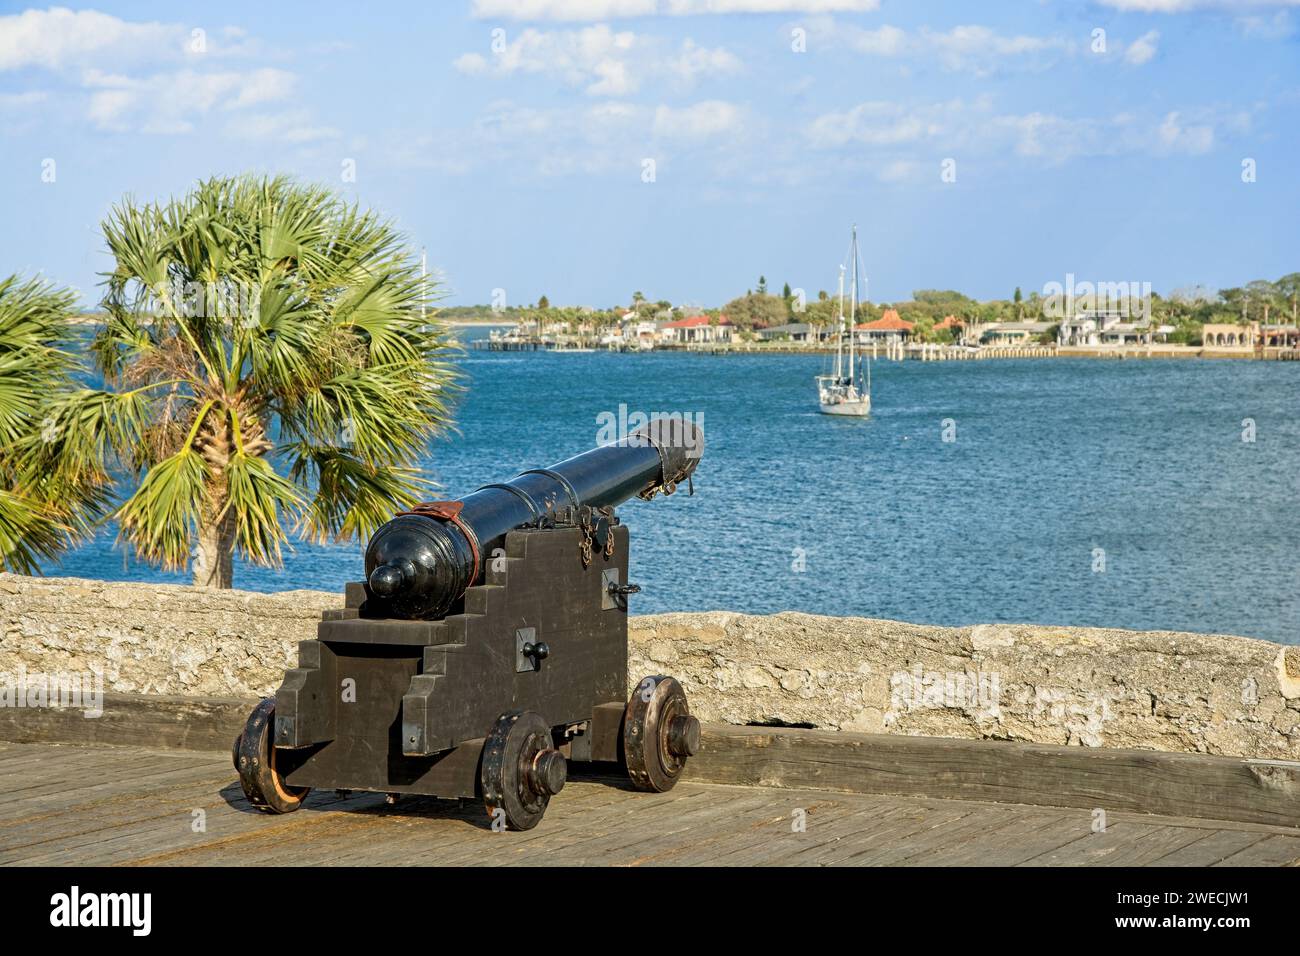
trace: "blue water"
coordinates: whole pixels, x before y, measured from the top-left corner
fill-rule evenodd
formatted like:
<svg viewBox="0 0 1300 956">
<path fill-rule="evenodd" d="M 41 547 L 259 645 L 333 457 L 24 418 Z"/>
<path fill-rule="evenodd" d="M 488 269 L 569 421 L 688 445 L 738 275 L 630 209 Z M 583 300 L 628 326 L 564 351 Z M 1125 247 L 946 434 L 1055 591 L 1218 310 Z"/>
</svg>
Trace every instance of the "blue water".
<svg viewBox="0 0 1300 956">
<path fill-rule="evenodd" d="M 1300 644 L 1300 363 L 1217 361 L 994 360 L 978 362 L 876 363 L 873 410 L 868 420 L 841 420 L 816 413 L 812 377 L 825 367 L 822 356 L 714 356 L 673 353 L 508 354 L 467 351 L 461 362 L 469 386 L 458 412 L 458 432 L 432 447 L 427 467 L 451 497 L 584 450 L 597 442 L 598 415 L 619 409 L 699 415 L 708 443 L 696 477 L 696 493 L 627 504 L 620 512 L 633 531 L 632 580 L 643 585 L 634 612 L 719 609 L 765 612 L 787 609 L 954 625 L 982 622 L 1022 622 L 1235 633 Z M 298 543 L 279 571 L 239 565 L 235 586 L 254 590 L 335 589 L 360 576 L 362 544 L 321 547 Z M 121 580 L 186 581 L 125 558 L 109 531 L 47 572 Z M 1242 442 L 1245 418 L 1255 421 L 1256 441 Z M 943 419 L 955 422 L 955 441 L 943 442 Z"/>
</svg>

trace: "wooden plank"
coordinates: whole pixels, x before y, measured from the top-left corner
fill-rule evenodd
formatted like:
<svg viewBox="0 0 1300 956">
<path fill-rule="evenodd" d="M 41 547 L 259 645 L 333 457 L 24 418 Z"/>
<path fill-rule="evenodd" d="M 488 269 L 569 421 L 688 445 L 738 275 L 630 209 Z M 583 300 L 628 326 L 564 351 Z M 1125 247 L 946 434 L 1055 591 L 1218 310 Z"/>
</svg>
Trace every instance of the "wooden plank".
<svg viewBox="0 0 1300 956">
<path fill-rule="evenodd" d="M 767 795 L 750 791 L 737 793 L 700 789 L 694 797 L 682 794 L 672 801 L 663 801 L 643 809 L 633 806 L 622 817 L 607 820 L 592 839 L 575 842 L 554 854 L 555 860 L 570 865 L 634 865 L 678 863 L 677 853 L 692 851 L 710 859 L 717 855 L 717 846 L 726 844 L 748 827 L 756 815 L 766 815 L 769 805 Z M 546 858 L 537 858 L 530 862 L 544 863 Z M 683 812 L 682 805 L 691 807 Z"/>
<path fill-rule="evenodd" d="M 807 829 L 787 846 L 776 847 L 770 856 L 757 863 L 784 865 L 817 865 L 831 855 L 852 855 L 863 848 L 856 840 L 878 840 L 881 834 L 899 825 L 904 818 L 915 824 L 914 808 L 900 798 L 890 797 L 861 797 L 862 801 L 871 800 L 875 803 L 840 809 L 828 809 L 816 808 L 817 812 L 808 814 Z"/>
<path fill-rule="evenodd" d="M 871 795 L 833 794 L 823 792 L 768 790 L 767 820 L 751 823 L 745 834 L 733 834 L 725 846 L 711 853 L 710 864 L 733 866 L 779 863 L 786 865 L 819 862 L 815 857 L 834 847 L 842 851 L 855 839 L 871 839 L 915 808 L 897 798 Z M 803 829 L 795 829 L 795 811 L 802 811 Z"/>
<path fill-rule="evenodd" d="M 1300 866 L 1300 838 L 1290 836 L 1272 835 L 1214 864 L 1216 866 Z"/>
<path fill-rule="evenodd" d="M 799 793 L 789 803 L 770 799 L 761 818 L 752 821 L 745 832 L 733 835 L 709 860 L 709 865 L 728 866 L 746 866 L 759 864 L 806 848 L 811 842 L 807 827 L 811 824 L 828 831 L 830 822 L 840 819 L 868 820 L 869 816 L 857 803 L 866 798 L 834 799 Z M 795 809 L 804 811 L 804 830 L 795 829 Z"/>
<path fill-rule="evenodd" d="M 1258 832 L 1238 830 L 1218 830 L 1204 833 L 1200 839 L 1179 848 L 1153 861 L 1154 866 L 1210 866 L 1215 865 L 1265 839 L 1265 835 Z"/>
<path fill-rule="evenodd" d="M 1064 845 L 1076 839 L 1089 828 L 1090 818 L 1086 815 L 1055 809 L 1025 809 L 1004 814 L 1000 821 L 994 821 L 988 830 L 968 839 L 951 841 L 937 847 L 921 850 L 905 859 L 904 866 L 1010 866 Z"/>
<path fill-rule="evenodd" d="M 748 728 L 705 725 L 702 753 L 688 764 L 687 773 L 691 780 L 754 786 L 801 788 L 1083 808 L 1096 808 L 1300 827 L 1300 763 L 1130 750 L 1053 746 L 1022 743 L 840 733 L 788 728 Z"/>
<path fill-rule="evenodd" d="M 896 853 L 899 846 L 908 845 L 933 830 L 956 823 L 976 811 L 978 805 L 961 802 L 935 802 L 924 806 L 900 805 L 899 811 L 891 816 L 881 828 L 873 826 L 856 830 L 839 840 L 796 858 L 798 862 L 826 866 L 836 865 L 852 861 L 851 865 L 879 865 L 882 859 Z"/>
<path fill-rule="evenodd" d="M 1207 820 L 1300 828 L 1300 763 L 1147 751 L 1055 746 L 1014 742 L 857 734 L 787 728 L 759 728 L 705 725 L 703 751 L 688 764 L 687 779 L 703 783 L 927 797 L 1179 816 Z M 241 728 L 255 700 L 105 694 L 103 717 L 86 720 L 78 710 L 0 709 L 0 739 L 11 741 L 53 741 L 147 746 L 152 748 L 224 751 Z"/>
<path fill-rule="evenodd" d="M 335 813 L 336 807 L 383 799 L 375 794 L 355 795 L 344 801 L 312 793 L 296 813 L 280 816 L 265 814 L 253 810 L 241 796 L 232 804 L 222 803 L 209 812 L 206 833 L 194 834 L 174 829 L 142 826 L 125 830 L 119 835 L 96 846 L 96 851 L 110 855 L 113 864 L 146 865 L 243 865 L 242 849 L 264 845 L 275 846 L 278 852 L 269 862 L 287 865 L 292 863 L 296 847 L 309 841 L 313 830 L 332 816 L 349 817 L 347 813 Z"/>
<path fill-rule="evenodd" d="M 0 739 L 17 743 L 46 743 L 101 744 L 201 751 L 229 751 L 235 736 L 240 733 L 256 701 L 243 699 L 123 694 L 106 693 L 103 698 L 103 714 L 96 718 L 87 718 L 81 710 L 62 708 L 0 708 Z"/>
<path fill-rule="evenodd" d="M 259 816 L 247 811 L 247 802 L 231 793 L 230 786 L 221 787 L 215 780 L 190 785 L 177 801 L 143 808 L 128 794 L 122 794 L 117 803 L 101 803 L 89 818 L 94 825 L 64 833 L 52 841 L 38 841 L 14 851 L 20 862 L 51 864 L 74 863 L 114 864 L 126 862 L 137 856 L 193 846 L 239 829 L 255 826 Z M 201 808 L 206 816 L 206 832 L 193 832 L 193 812 Z"/>
<path fill-rule="evenodd" d="M 913 859 L 928 858 L 932 864 L 934 859 L 970 842 L 986 839 L 1018 809 L 989 805 L 978 805 L 956 818 L 916 831 L 906 839 L 895 841 L 886 847 L 872 843 L 862 852 L 849 855 L 837 861 L 834 865 L 858 866 L 862 865 L 885 866 L 915 865 Z"/>
<path fill-rule="evenodd" d="M 135 792 L 162 791 L 171 786 L 171 778 L 195 768 L 191 763 L 162 761 L 152 755 L 124 759 L 110 767 L 89 769 L 83 767 L 38 775 L 30 773 L 17 785 L 0 794 L 0 821 L 30 815 L 33 809 L 47 811 L 69 806 L 91 806 L 100 797 L 111 797 L 127 787 Z M 220 771 L 209 770 L 214 780 Z M 50 765 L 56 768 L 60 766 L 56 760 Z"/>
<path fill-rule="evenodd" d="M 1091 833 L 1091 814 L 1083 810 L 801 789 L 757 789 L 684 782 L 666 794 L 639 793 L 619 775 L 578 775 L 553 801 L 541 826 L 526 833 L 493 833 L 479 801 L 450 802 L 410 796 L 389 807 L 380 794 L 358 793 L 341 800 L 332 791 L 314 792 L 300 811 L 285 817 L 255 813 L 244 798 L 224 753 L 21 745 L 21 779 L 3 775 L 0 811 L 0 863 L 106 865 L 702 865 L 1294 865 L 1300 863 L 1300 833 L 1254 823 L 1231 827 L 1201 819 L 1114 813 L 1106 834 Z M 206 815 L 206 831 L 195 834 L 191 825 L 196 808 Z M 806 812 L 804 832 L 790 828 L 794 809 Z"/>
<path fill-rule="evenodd" d="M 1172 852 L 1191 844 L 1203 837 L 1202 831 L 1183 827 L 1166 826 L 1157 818 L 1151 823 L 1118 823 L 1108 826 L 1104 832 L 1088 832 L 1077 839 L 1056 849 L 1025 861 L 1022 866 L 1140 866 L 1149 865 Z"/>
</svg>

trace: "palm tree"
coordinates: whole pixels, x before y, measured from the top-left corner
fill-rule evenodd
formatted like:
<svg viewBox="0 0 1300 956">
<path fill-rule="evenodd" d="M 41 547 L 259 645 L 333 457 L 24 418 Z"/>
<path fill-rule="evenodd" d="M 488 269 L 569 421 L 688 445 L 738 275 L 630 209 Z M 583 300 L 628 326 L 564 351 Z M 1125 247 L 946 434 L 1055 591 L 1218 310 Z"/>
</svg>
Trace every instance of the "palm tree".
<svg viewBox="0 0 1300 956">
<path fill-rule="evenodd" d="M 192 557 L 195 585 L 232 587 L 235 552 L 256 564 L 279 565 L 287 518 L 300 535 L 318 541 L 368 535 L 397 509 L 425 498 L 432 485 L 412 467 L 432 436 L 450 425 L 448 398 L 455 382 L 442 325 L 421 316 L 428 297 L 418 263 L 392 225 L 321 188 L 299 185 L 287 179 L 245 176 L 204 181 L 182 200 L 140 205 L 128 198 L 112 210 L 102 227 L 116 266 L 106 280 L 106 321 L 91 350 L 106 387 L 80 390 L 57 404 L 61 458 L 106 461 L 136 486 L 113 512 L 121 538 L 140 558 L 176 571 Z"/>
<path fill-rule="evenodd" d="M 47 450 L 58 434 L 48 408 L 74 386 L 72 375 L 77 360 L 67 349 L 72 337 L 71 320 L 75 310 L 75 294 L 38 280 L 10 276 L 0 282 L 0 569 L 28 574 L 36 572 L 42 559 L 53 559 L 72 542 L 89 531 L 92 521 L 104 506 L 106 477 L 99 468 L 81 468 L 75 460 L 64 460 L 62 468 L 50 467 Z"/>
</svg>

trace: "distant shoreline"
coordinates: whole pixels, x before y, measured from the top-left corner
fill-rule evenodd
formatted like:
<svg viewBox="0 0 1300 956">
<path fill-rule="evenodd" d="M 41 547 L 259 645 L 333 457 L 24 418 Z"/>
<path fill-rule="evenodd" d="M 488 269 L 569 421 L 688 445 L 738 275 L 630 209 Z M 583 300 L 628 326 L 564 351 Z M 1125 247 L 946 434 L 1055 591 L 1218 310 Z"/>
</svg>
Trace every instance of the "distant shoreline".
<svg viewBox="0 0 1300 956">
<path fill-rule="evenodd" d="M 456 327 L 506 328 L 513 325 L 513 322 L 494 320 L 466 319 L 443 319 L 443 324 Z M 81 326 L 90 326 L 104 324 L 106 316 L 98 313 L 81 313 L 70 320 L 71 324 Z"/>
<path fill-rule="evenodd" d="M 1300 361 L 1300 350 L 1269 348 L 1262 355 L 1252 348 L 1165 345 L 1147 346 L 985 346 L 974 352 L 931 344 L 923 347 L 912 346 L 904 349 L 902 355 L 891 355 L 883 349 L 876 355 L 868 348 L 859 350 L 859 356 L 877 361 L 982 361 L 1016 359 L 1180 360 L 1224 360 Z M 485 341 L 470 343 L 476 351 L 529 353 L 606 352 L 633 354 L 671 353 L 704 356 L 813 355 L 835 355 L 834 347 L 775 342 L 765 343 L 716 343 L 660 344 L 651 349 L 613 348 L 599 346 L 577 349 L 536 346 L 496 347 Z"/>
</svg>

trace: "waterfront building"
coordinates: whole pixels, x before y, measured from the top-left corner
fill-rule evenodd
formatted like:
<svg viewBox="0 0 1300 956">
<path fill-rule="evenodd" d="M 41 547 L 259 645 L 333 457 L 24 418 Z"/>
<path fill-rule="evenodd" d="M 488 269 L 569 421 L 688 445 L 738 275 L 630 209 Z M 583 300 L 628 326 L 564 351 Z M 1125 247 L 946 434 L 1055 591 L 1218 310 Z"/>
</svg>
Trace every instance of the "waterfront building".
<svg viewBox="0 0 1300 956">
<path fill-rule="evenodd" d="M 1120 311 L 1083 312 L 1060 323 L 1057 333 L 1057 343 L 1061 346 L 1103 347 L 1108 346 L 1116 347 L 1148 344 L 1167 341 L 1169 335 L 1175 331 L 1175 327 L 1171 325 L 1152 326 L 1150 322 L 1141 323 L 1124 321 L 1125 315 Z"/>
<path fill-rule="evenodd" d="M 665 323 L 662 328 L 668 341 L 680 344 L 695 343 L 728 342 L 732 340 L 734 328 L 731 322 L 724 315 L 715 320 L 705 315 L 697 315 Z"/>
<path fill-rule="evenodd" d="M 1058 346 L 1100 346 L 1104 334 L 1122 323 L 1123 317 L 1118 311 L 1083 312 L 1062 321 L 1059 326 L 1057 336 Z"/>
<path fill-rule="evenodd" d="M 914 329 L 914 323 L 902 319 L 895 309 L 886 309 L 880 319 L 854 326 L 854 333 L 858 342 L 866 344 L 876 343 L 881 344 L 906 342 L 910 337 Z"/>
<path fill-rule="evenodd" d="M 621 337 L 623 344 L 635 348 L 649 350 L 661 341 L 660 328 L 663 323 L 659 323 L 651 319 L 639 319 L 635 313 L 630 313 L 622 324 Z"/>
<path fill-rule="evenodd" d="M 833 331 L 827 327 L 813 325 L 809 323 L 788 323 L 786 324 L 757 330 L 757 335 L 761 341 L 787 341 L 811 343 L 833 338 Z"/>
<path fill-rule="evenodd" d="M 1300 348 L 1300 326 L 1292 325 L 1264 324 L 1252 322 L 1247 324 L 1229 323 L 1206 323 L 1202 330 L 1202 342 L 1205 347 L 1216 348 L 1236 348 L 1249 349 L 1262 345 L 1268 348 Z"/>
<path fill-rule="evenodd" d="M 981 344 L 995 346 L 1025 345 L 1035 342 L 1043 335 L 1053 329 L 1053 323 L 1025 321 L 1021 322 L 991 323 L 982 326 L 980 336 Z"/>
</svg>

